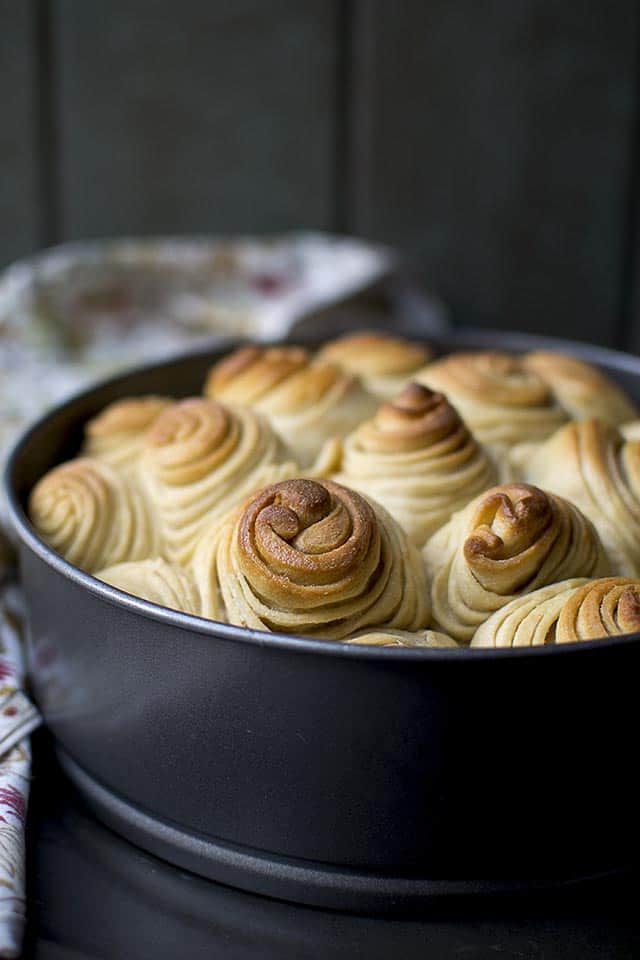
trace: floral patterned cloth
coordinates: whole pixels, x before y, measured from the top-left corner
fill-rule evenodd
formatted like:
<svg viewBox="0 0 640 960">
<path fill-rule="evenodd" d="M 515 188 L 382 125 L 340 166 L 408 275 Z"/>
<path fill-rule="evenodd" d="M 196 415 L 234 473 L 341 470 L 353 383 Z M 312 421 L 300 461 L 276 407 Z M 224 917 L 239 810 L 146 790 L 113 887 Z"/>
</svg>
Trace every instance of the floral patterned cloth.
<svg viewBox="0 0 640 960">
<path fill-rule="evenodd" d="M 25 878 L 24 871 L 25 849 L 25 836 L 24 832 L 29 786 L 30 764 L 30 749 L 28 739 L 23 739 L 0 761 L 0 957 L 5 958 L 19 957 L 25 919 Z"/>
<path fill-rule="evenodd" d="M 25 915 L 24 830 L 29 788 L 30 764 L 29 734 L 40 724 L 39 714 L 21 690 L 24 679 L 21 597 L 14 585 L 0 589 L 0 958 L 19 957 Z"/>
</svg>

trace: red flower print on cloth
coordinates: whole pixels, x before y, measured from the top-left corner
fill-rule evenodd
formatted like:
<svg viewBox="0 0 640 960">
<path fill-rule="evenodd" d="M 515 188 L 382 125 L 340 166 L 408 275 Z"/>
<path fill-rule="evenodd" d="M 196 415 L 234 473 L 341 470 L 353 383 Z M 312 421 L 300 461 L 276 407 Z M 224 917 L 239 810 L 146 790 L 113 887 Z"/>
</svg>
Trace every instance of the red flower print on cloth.
<svg viewBox="0 0 640 960">
<path fill-rule="evenodd" d="M 14 676 L 14 671 L 12 665 L 5 660 L 4 658 L 0 658 L 0 681 L 4 680 L 11 677 L 12 679 Z"/>
<path fill-rule="evenodd" d="M 23 826 L 26 818 L 26 804 L 23 795 L 14 787 L 10 785 L 6 787 L 0 787 L 0 806 L 3 806 L 12 812 L 20 821 Z"/>
</svg>

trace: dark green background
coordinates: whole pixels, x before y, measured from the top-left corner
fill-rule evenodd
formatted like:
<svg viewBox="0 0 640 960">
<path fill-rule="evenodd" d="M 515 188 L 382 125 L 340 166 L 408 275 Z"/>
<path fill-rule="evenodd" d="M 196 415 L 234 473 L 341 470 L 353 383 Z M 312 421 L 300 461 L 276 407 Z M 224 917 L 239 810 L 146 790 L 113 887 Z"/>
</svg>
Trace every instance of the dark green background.
<svg viewBox="0 0 640 960">
<path fill-rule="evenodd" d="M 395 243 L 406 253 L 422 281 L 455 304 L 459 318 L 540 332 L 551 332 L 640 349 L 637 153 L 640 8 L 635 0 L 177 0 L 0 0 L 0 264 L 45 245 L 71 239 L 127 233 L 265 231 L 302 227 L 342 230 Z"/>
</svg>

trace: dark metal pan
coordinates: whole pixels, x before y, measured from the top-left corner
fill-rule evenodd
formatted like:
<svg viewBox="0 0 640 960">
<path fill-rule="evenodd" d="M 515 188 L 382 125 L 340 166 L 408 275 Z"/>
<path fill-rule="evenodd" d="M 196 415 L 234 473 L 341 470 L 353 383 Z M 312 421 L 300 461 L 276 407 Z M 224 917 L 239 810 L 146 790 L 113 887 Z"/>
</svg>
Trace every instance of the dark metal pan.
<svg viewBox="0 0 640 960">
<path fill-rule="evenodd" d="M 397 957 L 407 960 L 476 960 L 494 956 L 499 942 L 503 958 L 539 958 L 560 960 L 629 960 L 638 954 L 638 879 L 631 874 L 527 897 L 455 898 L 432 903 L 410 922 L 385 916 L 365 917 L 302 907 L 243 893 L 199 878 L 157 861 L 98 824 L 49 760 L 47 736 L 39 736 L 35 746 L 35 782 L 46 783 L 49 790 L 34 789 L 30 803 L 29 924 L 25 956 L 51 960 L 95 960 L 97 930 L 100 937 L 100 960 L 174 960 L 178 957 L 199 960 L 230 956 L 237 960 L 387 960 Z M 55 954 L 46 953 L 50 943 L 56 943 Z"/>
<path fill-rule="evenodd" d="M 151 392 L 182 396 L 198 392 L 217 351 L 184 357 L 120 376 L 74 398 L 39 421 L 19 440 L 8 465 L 5 482 L 30 612 L 29 662 L 35 697 L 59 745 L 65 768 L 101 817 L 129 839 L 176 864 L 228 884 L 282 898 L 344 909 L 405 909 L 434 896 L 555 885 L 621 869 L 635 858 L 640 794 L 636 778 L 637 710 L 635 697 L 640 665 L 640 635 L 583 644 L 515 651 L 367 648 L 252 631 L 188 616 L 130 597 L 71 566 L 41 541 L 30 526 L 24 507 L 31 487 L 48 468 L 77 452 L 83 423 L 114 398 Z M 476 346 L 515 349 L 562 346 L 598 364 L 640 399 L 640 359 L 596 348 L 520 335 L 459 330 L 438 343 L 442 349 Z"/>
</svg>

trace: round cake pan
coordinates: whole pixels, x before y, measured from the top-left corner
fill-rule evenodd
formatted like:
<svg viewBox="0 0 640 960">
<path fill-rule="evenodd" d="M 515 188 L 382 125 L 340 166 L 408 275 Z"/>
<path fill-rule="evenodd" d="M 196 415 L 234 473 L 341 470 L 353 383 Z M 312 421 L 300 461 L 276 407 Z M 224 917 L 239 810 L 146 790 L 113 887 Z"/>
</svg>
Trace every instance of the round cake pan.
<svg viewBox="0 0 640 960">
<path fill-rule="evenodd" d="M 183 396 L 200 392 L 208 366 L 219 354 L 212 352 L 183 357 L 114 378 L 56 408 L 23 435 L 10 458 L 5 480 L 30 616 L 29 665 L 35 698 L 56 739 L 66 769 L 100 817 L 135 843 L 180 866 L 222 882 L 285 899 L 351 910 L 401 910 L 439 895 L 526 889 L 570 882 L 624 868 L 636 857 L 640 796 L 633 762 L 637 741 L 636 685 L 640 667 L 640 636 L 515 651 L 381 648 L 354 646 L 252 631 L 175 612 L 124 594 L 70 565 L 37 537 L 24 512 L 30 489 L 47 469 L 78 452 L 84 421 L 117 397 L 155 393 Z M 474 346 L 504 349 L 566 348 L 595 363 L 640 399 L 640 359 L 605 350 L 525 335 L 458 331 L 437 345 L 443 350 Z"/>
</svg>

